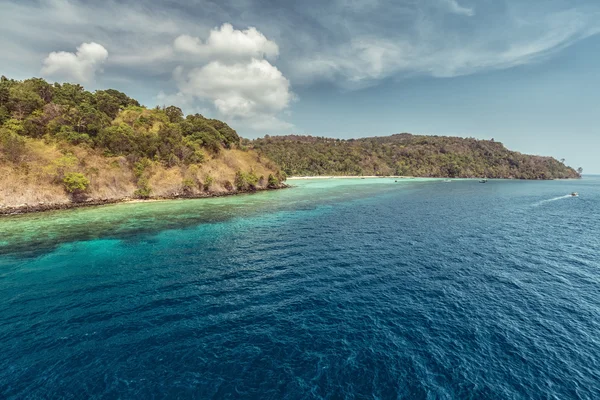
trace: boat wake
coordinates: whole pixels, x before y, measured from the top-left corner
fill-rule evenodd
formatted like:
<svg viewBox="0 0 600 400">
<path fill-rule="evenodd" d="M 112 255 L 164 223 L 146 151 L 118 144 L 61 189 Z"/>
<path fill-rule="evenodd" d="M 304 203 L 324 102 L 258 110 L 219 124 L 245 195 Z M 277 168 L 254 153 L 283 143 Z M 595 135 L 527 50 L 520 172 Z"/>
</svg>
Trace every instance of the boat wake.
<svg viewBox="0 0 600 400">
<path fill-rule="evenodd" d="M 543 200 L 534 204 L 535 207 L 540 206 L 547 203 L 556 201 L 573 197 L 572 195 L 563 195 L 565 196 L 561 196 L 545 200 Z"/>
</svg>

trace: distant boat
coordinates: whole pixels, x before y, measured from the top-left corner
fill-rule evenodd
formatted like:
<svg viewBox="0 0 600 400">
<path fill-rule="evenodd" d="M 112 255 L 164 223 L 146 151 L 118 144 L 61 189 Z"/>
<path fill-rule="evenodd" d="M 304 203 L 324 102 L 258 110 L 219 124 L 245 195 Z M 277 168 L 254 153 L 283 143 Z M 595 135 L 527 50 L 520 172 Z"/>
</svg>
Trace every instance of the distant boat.
<svg viewBox="0 0 600 400">
<path fill-rule="evenodd" d="M 480 180 L 479 183 L 487 183 L 488 181 L 489 180 L 485 178 L 485 179 Z"/>
<path fill-rule="evenodd" d="M 577 197 L 580 195 L 576 192 L 572 192 L 571 195 L 573 197 Z"/>
<path fill-rule="evenodd" d="M 452 180 L 450 179 L 445 179 L 444 182 L 452 182 Z"/>
</svg>

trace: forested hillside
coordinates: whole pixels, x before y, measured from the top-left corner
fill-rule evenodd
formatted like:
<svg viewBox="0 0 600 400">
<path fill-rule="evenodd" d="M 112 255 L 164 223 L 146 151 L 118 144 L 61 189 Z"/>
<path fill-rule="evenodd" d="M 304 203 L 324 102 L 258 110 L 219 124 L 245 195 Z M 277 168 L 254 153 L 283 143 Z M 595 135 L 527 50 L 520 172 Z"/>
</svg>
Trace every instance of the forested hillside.
<svg viewBox="0 0 600 400">
<path fill-rule="evenodd" d="M 280 187 L 286 175 L 397 175 L 427 177 L 479 177 L 533 179 L 578 178 L 581 174 L 553 158 L 525 155 L 508 150 L 499 142 L 451 137 L 400 135 L 345 140 L 300 136 L 267 137 L 243 142 L 235 131 L 222 121 L 206 118 L 199 114 L 184 116 L 181 110 L 175 106 L 147 108 L 125 94 L 112 89 L 90 92 L 75 84 L 52 84 L 37 78 L 19 81 L 1 77 L 0 85 L 0 209 L 42 203 L 58 204 L 116 200 L 130 198 L 194 197 Z"/>
<path fill-rule="evenodd" d="M 132 197 L 142 198 L 159 197 L 189 197 L 259 189 L 269 187 L 278 187 L 284 178 L 276 165 L 253 151 L 242 147 L 237 133 L 224 122 L 205 118 L 199 114 L 184 116 L 181 110 L 174 106 L 150 109 L 142 106 L 135 100 L 116 90 L 100 90 L 92 93 L 75 84 L 51 84 L 37 78 L 19 81 L 1 77 L 0 85 L 0 208 L 25 204 L 82 202 L 93 200 L 111 200 Z"/>
<path fill-rule="evenodd" d="M 290 176 L 335 175 L 390 175 L 424 177 L 475 177 L 533 179 L 579 178 L 581 174 L 552 157 L 531 156 L 508 150 L 500 142 L 453 137 L 431 136 L 419 136 L 404 133 L 385 137 L 376 137 L 346 140 L 294 135 L 288 136 L 267 137 L 247 142 L 256 150 L 275 162 Z"/>
</svg>

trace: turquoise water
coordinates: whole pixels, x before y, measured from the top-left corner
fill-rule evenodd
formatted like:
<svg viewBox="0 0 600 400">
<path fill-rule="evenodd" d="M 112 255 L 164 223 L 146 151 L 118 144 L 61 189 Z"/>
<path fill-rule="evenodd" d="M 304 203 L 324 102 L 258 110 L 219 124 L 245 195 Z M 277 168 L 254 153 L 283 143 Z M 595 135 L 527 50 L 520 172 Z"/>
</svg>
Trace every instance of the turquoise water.
<svg viewBox="0 0 600 400">
<path fill-rule="evenodd" d="M 130 204 L 0 218 L 0 398 L 291 398 L 599 398 L 600 371 L 600 178 L 588 177 L 579 181 L 491 181 L 485 185 L 472 181 L 370 179 L 291 181 L 295 188 L 226 198 Z M 579 198 L 565 196 L 574 191 L 581 193 Z"/>
</svg>

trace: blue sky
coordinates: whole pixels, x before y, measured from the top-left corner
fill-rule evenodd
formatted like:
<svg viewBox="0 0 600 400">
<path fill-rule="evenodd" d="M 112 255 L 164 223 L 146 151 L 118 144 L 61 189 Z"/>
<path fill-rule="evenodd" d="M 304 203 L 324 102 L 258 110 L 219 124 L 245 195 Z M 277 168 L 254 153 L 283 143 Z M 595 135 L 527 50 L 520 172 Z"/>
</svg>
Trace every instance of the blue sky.
<svg viewBox="0 0 600 400">
<path fill-rule="evenodd" d="M 180 0 L 162 1 L 0 0 L 0 74 L 19 79 L 40 75 L 49 80 L 80 82 L 90 89 L 114 87 L 149 105 L 175 104 L 188 111 L 226 120 L 245 137 L 292 133 L 339 137 L 356 137 L 391 134 L 400 132 L 494 138 L 512 149 L 528 153 L 552 155 L 589 173 L 600 173 L 600 158 L 595 154 L 600 144 L 600 78 L 598 72 L 600 57 L 600 2 L 589 0 L 347 0 L 293 2 L 272 0 Z"/>
</svg>

